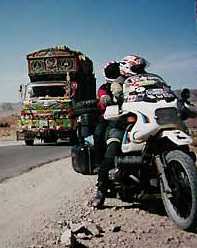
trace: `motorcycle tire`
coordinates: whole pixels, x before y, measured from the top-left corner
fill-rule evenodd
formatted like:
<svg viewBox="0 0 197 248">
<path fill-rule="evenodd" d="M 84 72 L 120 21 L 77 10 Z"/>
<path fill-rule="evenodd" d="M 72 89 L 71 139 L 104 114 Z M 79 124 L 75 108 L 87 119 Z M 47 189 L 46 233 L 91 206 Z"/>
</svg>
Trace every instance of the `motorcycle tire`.
<svg viewBox="0 0 197 248">
<path fill-rule="evenodd" d="M 88 113 L 97 113 L 98 111 L 98 109 L 96 108 L 83 108 L 79 109 L 76 109 L 75 112 L 76 117 L 77 116 Z"/>
<path fill-rule="evenodd" d="M 75 103 L 74 108 L 74 109 L 89 108 L 96 108 L 97 100 L 94 99 L 90 100 L 82 101 Z"/>
<path fill-rule="evenodd" d="M 166 163 L 165 172 L 168 183 L 170 188 L 172 192 L 170 197 L 166 192 L 163 185 L 162 180 L 160 181 L 161 195 L 164 205 L 166 212 L 170 219 L 180 228 L 184 230 L 194 230 L 197 226 L 197 169 L 193 160 L 189 155 L 180 150 L 173 150 L 168 153 L 165 157 Z"/>
</svg>

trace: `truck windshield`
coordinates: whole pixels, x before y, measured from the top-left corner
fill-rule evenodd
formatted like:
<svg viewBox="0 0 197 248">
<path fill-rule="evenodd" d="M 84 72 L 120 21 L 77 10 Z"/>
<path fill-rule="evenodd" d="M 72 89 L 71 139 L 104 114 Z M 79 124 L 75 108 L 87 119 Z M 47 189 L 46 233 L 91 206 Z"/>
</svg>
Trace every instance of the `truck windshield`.
<svg viewBox="0 0 197 248">
<path fill-rule="evenodd" d="M 60 85 L 56 86 L 58 85 L 54 86 L 33 86 L 32 89 L 31 93 L 31 97 L 47 97 L 45 96 L 52 97 L 63 97 L 65 94 L 65 90 L 64 86 L 58 86 Z"/>
</svg>

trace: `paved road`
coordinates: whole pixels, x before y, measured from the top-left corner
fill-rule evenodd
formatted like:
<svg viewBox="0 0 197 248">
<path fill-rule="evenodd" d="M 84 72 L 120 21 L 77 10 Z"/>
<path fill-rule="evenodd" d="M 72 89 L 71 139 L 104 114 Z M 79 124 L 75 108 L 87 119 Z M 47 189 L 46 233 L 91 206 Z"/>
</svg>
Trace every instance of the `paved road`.
<svg viewBox="0 0 197 248">
<path fill-rule="evenodd" d="M 35 167 L 40 166 L 49 162 L 50 162 L 67 157 L 70 155 L 70 146 L 66 146 L 65 144 L 55 145 L 49 145 L 37 144 L 33 146 L 17 145 L 0 146 L 0 182 L 8 178 L 16 176 Z"/>
</svg>

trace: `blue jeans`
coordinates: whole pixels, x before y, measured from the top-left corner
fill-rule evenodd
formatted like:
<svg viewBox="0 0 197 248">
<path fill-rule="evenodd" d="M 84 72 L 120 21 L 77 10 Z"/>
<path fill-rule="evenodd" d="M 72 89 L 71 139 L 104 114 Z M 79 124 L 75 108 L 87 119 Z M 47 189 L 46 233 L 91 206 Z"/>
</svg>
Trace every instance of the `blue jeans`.
<svg viewBox="0 0 197 248">
<path fill-rule="evenodd" d="M 104 158 L 99 168 L 98 173 L 98 178 L 97 182 L 98 190 L 102 192 L 102 193 L 106 193 L 106 192 L 108 188 L 108 173 L 110 169 L 114 168 L 114 157 L 120 155 L 121 153 L 121 144 L 124 132 L 124 131 L 117 128 L 111 127 L 113 128 L 107 127 L 106 134 L 106 141 L 107 145 L 105 155 L 104 153 Z"/>
</svg>

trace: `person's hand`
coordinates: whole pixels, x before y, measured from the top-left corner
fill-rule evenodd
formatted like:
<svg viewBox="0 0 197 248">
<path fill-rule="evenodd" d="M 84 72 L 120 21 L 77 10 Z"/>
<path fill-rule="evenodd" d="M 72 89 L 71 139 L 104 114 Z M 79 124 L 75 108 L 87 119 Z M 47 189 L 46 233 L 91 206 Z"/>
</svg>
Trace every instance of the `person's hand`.
<svg viewBox="0 0 197 248">
<path fill-rule="evenodd" d="M 115 96 L 119 96 L 122 92 L 122 85 L 120 83 L 114 82 L 111 84 L 111 90 L 113 95 Z"/>
</svg>

